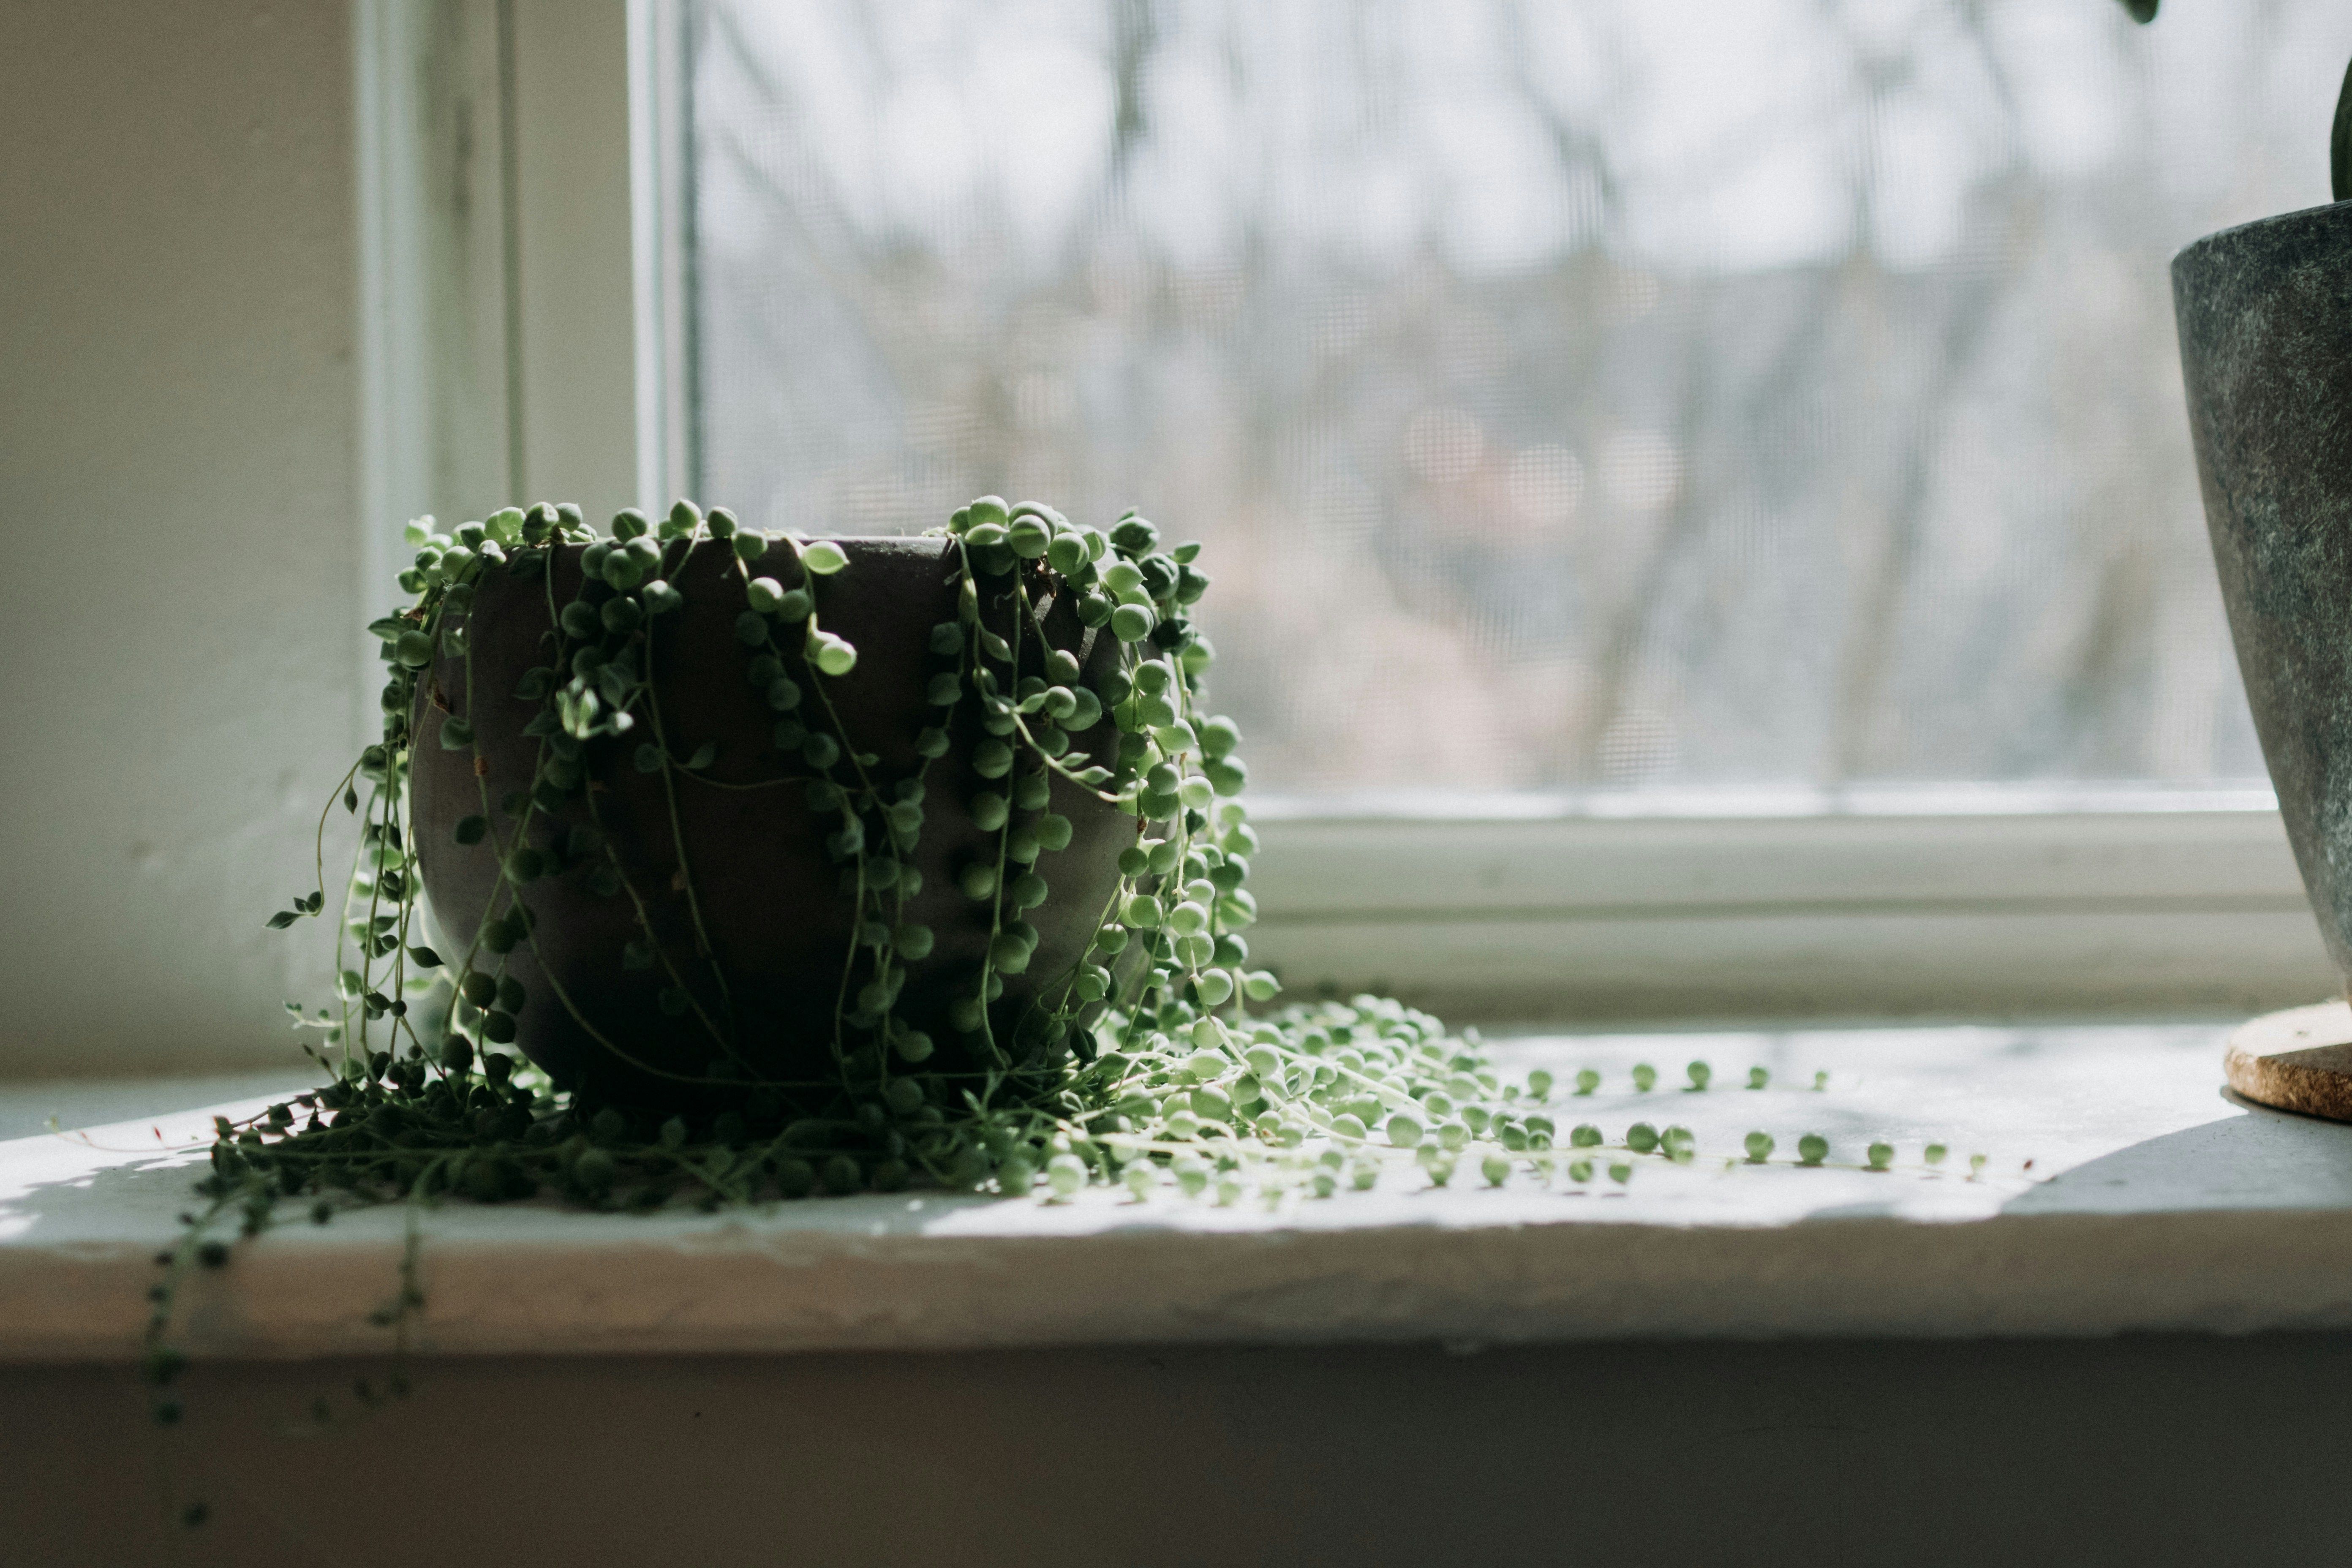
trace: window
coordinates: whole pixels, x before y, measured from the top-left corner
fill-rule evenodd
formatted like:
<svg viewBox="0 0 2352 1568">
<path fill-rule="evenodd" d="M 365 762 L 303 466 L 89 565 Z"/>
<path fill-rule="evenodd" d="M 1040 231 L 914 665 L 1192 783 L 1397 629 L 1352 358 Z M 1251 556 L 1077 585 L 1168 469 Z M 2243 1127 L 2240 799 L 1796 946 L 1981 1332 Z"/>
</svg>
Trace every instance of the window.
<svg viewBox="0 0 2352 1568">
<path fill-rule="evenodd" d="M 1889 781 L 2254 781 L 2263 773 L 2213 584 L 2176 372 L 2166 261 L 2180 243 L 2223 224 L 2323 199 L 2333 9 L 2317 0 L 2193 5 L 2143 33 L 2109 0 L 1769 0 L 1700 10 L 1622 0 L 1216 5 L 1132 0 L 792 5 L 704 0 L 684 12 L 693 472 L 761 524 L 885 532 L 928 527 L 975 492 L 1041 496 L 1090 519 L 1138 503 L 1177 534 L 1208 541 L 1220 699 L 1251 735 L 1254 778 L 1286 794 L 1846 784 Z"/>
<path fill-rule="evenodd" d="M 517 0 L 400 16 L 376 66 L 380 297 L 446 292 L 425 337 L 371 344 L 388 437 L 380 515 L 472 514 L 513 494 L 722 500 L 756 523 L 855 532 L 921 529 L 974 493 L 1036 496 L 1097 520 L 1132 504 L 1210 547 L 1215 699 L 1249 733 L 1253 807 L 1267 828 L 1254 952 L 1297 984 L 1385 984 L 1458 1016 L 2282 1005 L 2333 989 L 2245 716 L 2204 542 L 2170 326 L 2166 262 L 2196 234 L 2325 196 L 2324 133 L 2352 22 L 2318 0 L 2209 0 L 2136 31 L 2109 0 L 1769 0 L 1703 9 L 1627 0 L 1295 0 L 1252 6 L 1154 0 L 630 1 L 625 12 Z M 477 108 L 400 104 L 415 80 L 474 81 Z"/>
</svg>

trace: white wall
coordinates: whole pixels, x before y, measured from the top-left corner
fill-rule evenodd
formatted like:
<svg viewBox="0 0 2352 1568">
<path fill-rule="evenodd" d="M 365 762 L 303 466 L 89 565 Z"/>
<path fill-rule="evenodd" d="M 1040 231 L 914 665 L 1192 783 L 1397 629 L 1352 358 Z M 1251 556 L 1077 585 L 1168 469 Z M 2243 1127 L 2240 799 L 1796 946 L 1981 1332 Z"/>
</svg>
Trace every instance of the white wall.
<svg viewBox="0 0 2352 1568">
<path fill-rule="evenodd" d="M 0 9 L 0 58 L 10 65 L 0 113 L 0 1073 L 131 1071 L 182 1061 L 287 1059 L 283 996 L 320 992 L 318 927 L 268 933 L 262 922 L 289 894 L 311 887 L 310 822 L 359 735 L 358 542 L 351 39 L 347 5 L 318 0 L 21 0 Z"/>
</svg>

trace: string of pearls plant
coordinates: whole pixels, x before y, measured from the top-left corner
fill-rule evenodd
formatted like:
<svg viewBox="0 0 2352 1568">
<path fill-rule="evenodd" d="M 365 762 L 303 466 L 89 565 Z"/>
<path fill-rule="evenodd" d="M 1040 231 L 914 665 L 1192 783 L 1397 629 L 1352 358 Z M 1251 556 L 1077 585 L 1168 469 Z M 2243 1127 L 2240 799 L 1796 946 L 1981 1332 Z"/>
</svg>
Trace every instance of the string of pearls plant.
<svg viewBox="0 0 2352 1568">
<path fill-rule="evenodd" d="M 853 741 L 832 690 L 859 651 L 824 623 L 828 590 L 851 560 L 838 542 L 745 530 L 729 511 L 680 501 L 658 525 L 630 509 L 600 538 L 571 505 L 509 509 L 446 533 L 412 523 L 404 607 L 373 624 L 385 668 L 381 738 L 353 763 L 319 818 L 317 883 L 268 921 L 330 921 L 341 981 L 332 1005 L 290 1010 L 325 1083 L 241 1123 L 222 1119 L 181 1240 L 159 1257 L 146 1370 L 159 1422 L 179 1419 L 173 1303 L 189 1269 L 221 1266 L 297 1200 L 322 1225 L 342 1207 L 405 1200 L 410 1237 L 395 1291 L 375 1316 L 401 1349 L 420 1306 L 418 1212 L 448 1194 L 495 1204 L 546 1193 L 593 1209 L 706 1206 L 920 1185 L 1061 1201 L 1106 1186 L 1142 1201 L 1285 1204 L 1388 1184 L 1625 1184 L 1641 1163 L 1696 1160 L 1690 1130 L 1636 1121 L 1613 1135 L 1561 1110 L 1601 1082 L 1588 1069 L 1569 1089 L 1542 1070 L 1506 1082 L 1477 1039 L 1394 1001 L 1365 996 L 1263 1010 L 1278 994 L 1275 975 L 1249 966 L 1251 827 L 1236 725 L 1202 709 L 1213 650 L 1190 616 L 1208 586 L 1194 543 L 1163 548 L 1156 527 L 1131 512 L 1106 530 L 1074 526 L 1052 508 L 979 498 L 941 529 L 959 609 L 929 632 L 928 711 L 913 771 L 893 777 Z M 669 954 L 604 832 L 591 777 L 604 747 L 660 781 L 676 824 L 677 792 L 704 778 L 713 749 L 672 733 L 652 679 L 655 629 L 686 602 L 677 582 L 698 552 L 719 555 L 740 587 L 744 701 L 770 710 L 777 778 L 834 825 L 825 840 L 856 932 L 835 985 L 831 1071 L 816 1079 L 764 1079 L 729 1024 L 725 973 L 693 974 Z M 712 1065 L 695 1083 L 731 1088 L 723 1110 L 652 1118 L 620 1104 L 587 1105 L 508 1049 L 527 995 L 509 960 L 539 945 L 533 889 L 562 877 L 633 906 L 638 934 L 618 957 L 709 1040 Z M 538 755 L 530 788 L 480 803 L 453 836 L 497 855 L 499 894 L 446 955 L 425 942 L 416 835 L 406 788 L 419 747 L 481 754 L 469 721 L 433 700 L 436 656 L 462 660 L 472 714 L 474 598 L 489 573 L 541 585 L 555 634 L 550 659 L 523 680 Z M 988 921 L 985 960 L 948 1010 L 957 1038 L 940 1043 L 899 1016 L 900 992 L 932 955 L 935 933 L 909 918 L 931 764 L 973 732 L 971 817 L 994 846 L 959 874 L 960 891 Z M 1137 821 L 1081 960 L 1045 980 L 1018 1026 L 1001 1031 L 989 1005 L 1039 947 L 1027 914 L 1056 897 L 1047 874 L 1073 824 L 1047 808 L 1056 776 Z M 1067 594 L 1084 627 L 1115 639 L 1116 668 L 1089 684 L 1077 649 L 1052 645 L 1045 607 Z M 330 917 L 325 846 L 337 802 L 358 826 L 356 850 Z M 579 592 L 559 604 L 551 552 L 583 546 Z M 604 1049 L 638 1059 L 558 986 L 557 1001 Z M 1116 763 L 1089 763 L 1077 740 L 1116 727 Z M 698 929 L 703 915 L 681 854 L 677 887 Z M 353 1386 L 362 1406 L 404 1389 L 397 1369 L 383 1388 Z M 1876 1142 L 1855 1168 L 1890 1169 L 1895 1151 Z M 1809 1135 L 1794 1163 L 1826 1163 L 1827 1142 Z M 1744 1159 L 1771 1161 L 1774 1141 L 1756 1132 Z"/>
</svg>

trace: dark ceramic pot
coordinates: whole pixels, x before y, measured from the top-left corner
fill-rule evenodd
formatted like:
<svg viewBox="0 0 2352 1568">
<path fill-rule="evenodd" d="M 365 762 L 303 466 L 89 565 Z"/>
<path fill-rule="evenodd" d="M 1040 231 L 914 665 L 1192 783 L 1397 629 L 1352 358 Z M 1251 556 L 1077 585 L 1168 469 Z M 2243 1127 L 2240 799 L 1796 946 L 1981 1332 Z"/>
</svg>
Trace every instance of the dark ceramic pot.
<svg viewBox="0 0 2352 1568">
<path fill-rule="evenodd" d="M 2352 202 L 2265 219 L 2197 240 L 2174 259 L 2172 278 L 2188 403 L 2211 543 L 2245 688 L 2279 804 L 2319 926 L 2340 972 L 2352 977 Z"/>
<path fill-rule="evenodd" d="M 749 652 L 733 635 L 746 598 L 725 545 L 701 544 L 674 578 L 686 607 L 653 621 L 652 680 L 673 754 L 717 742 L 708 777 L 676 783 L 677 835 L 661 775 L 638 773 L 632 757 L 651 726 L 583 748 L 589 797 L 664 950 L 705 1010 L 732 1029 L 738 1053 L 758 1077 L 800 1080 L 834 1077 L 835 1014 L 852 936 L 854 904 L 823 844 L 840 819 L 813 813 L 803 800 L 807 764 L 773 748 L 774 714 L 744 676 Z M 709 1106 L 730 1093 L 677 1083 L 720 1070 L 709 1034 L 692 1014 L 673 1019 L 658 1005 L 667 973 L 625 968 L 624 947 L 639 932 L 631 896 L 602 896 L 590 886 L 595 858 L 528 885 L 534 938 L 508 959 L 530 996 L 517 1018 L 517 1045 L 559 1081 L 591 1100 L 634 1106 Z M 530 786 L 540 742 L 521 731 L 541 705 L 514 695 L 527 670 L 550 660 L 550 584 L 494 570 L 479 579 L 472 618 L 472 698 L 463 661 L 442 658 L 421 688 L 420 704 L 469 717 L 482 758 L 436 746 L 440 713 L 425 710 L 412 780 L 421 873 L 439 949 L 454 962 L 480 923 L 499 876 L 491 845 L 458 846 L 457 822 Z M 926 703 L 930 628 L 955 616 L 956 593 L 943 540 L 843 540 L 851 565 L 820 585 L 820 621 L 858 647 L 856 668 L 827 687 L 856 748 L 879 755 L 877 777 L 896 782 L 917 770 L 916 734 L 940 712 Z M 971 995 L 990 934 L 989 909 L 961 893 L 956 874 L 995 842 L 972 824 L 966 805 L 983 785 L 970 761 L 982 732 L 969 702 L 958 708 L 950 753 L 930 764 L 916 866 L 924 880 L 906 916 L 934 930 L 937 949 L 911 971 L 897 1013 L 940 1041 L 952 1067 L 956 1037 L 945 1016 L 954 994 Z M 1079 960 L 1118 879 L 1117 856 L 1138 837 L 1135 820 L 1059 777 L 1049 806 L 1074 825 L 1069 847 L 1041 860 L 1053 897 L 1027 915 L 1042 939 L 1025 973 L 1009 977 L 991 1014 L 999 1039 L 1021 1037 L 1038 989 Z M 1054 646 L 1083 652 L 1090 683 L 1117 663 L 1115 640 L 1086 633 L 1065 596 L 1044 618 Z M 1118 734 L 1107 718 L 1072 747 L 1072 767 L 1112 761 Z M 552 602 L 569 603 L 581 584 L 580 548 L 567 547 L 553 561 Z M 681 845 L 711 950 L 704 959 L 677 870 Z M 589 802 L 575 796 L 549 824 L 559 834 L 589 822 Z M 620 1053 L 597 1043 L 562 1004 L 550 977 Z M 798 580 L 781 546 L 752 572 Z"/>
</svg>

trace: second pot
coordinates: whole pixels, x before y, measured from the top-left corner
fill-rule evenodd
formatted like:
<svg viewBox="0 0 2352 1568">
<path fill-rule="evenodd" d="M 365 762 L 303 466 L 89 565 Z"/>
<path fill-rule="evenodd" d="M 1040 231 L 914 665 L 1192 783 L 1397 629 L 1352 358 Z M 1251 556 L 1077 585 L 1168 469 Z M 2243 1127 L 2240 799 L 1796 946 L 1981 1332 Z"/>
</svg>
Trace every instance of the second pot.
<svg viewBox="0 0 2352 1568">
<path fill-rule="evenodd" d="M 2286 827 L 2324 939 L 2341 973 L 2352 976 L 2352 202 L 2277 216 L 2211 235 L 2186 247 L 2171 264 L 2179 344 L 2209 532 L 2245 689 Z"/>
</svg>

